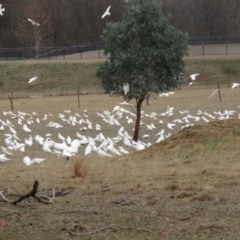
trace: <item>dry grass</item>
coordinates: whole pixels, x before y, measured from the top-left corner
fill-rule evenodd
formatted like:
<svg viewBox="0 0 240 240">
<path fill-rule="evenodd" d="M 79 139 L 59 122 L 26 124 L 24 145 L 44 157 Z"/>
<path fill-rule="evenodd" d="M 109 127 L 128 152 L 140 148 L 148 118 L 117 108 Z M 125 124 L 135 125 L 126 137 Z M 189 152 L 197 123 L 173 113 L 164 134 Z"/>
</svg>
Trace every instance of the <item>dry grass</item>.
<svg viewBox="0 0 240 240">
<path fill-rule="evenodd" d="M 35 179 L 40 182 L 39 193 L 46 194 L 46 190 L 55 189 L 57 193 L 64 192 L 69 194 L 62 196 L 57 196 L 53 205 L 44 205 L 31 200 L 22 202 L 16 206 L 9 205 L 1 202 L 0 209 L 0 239 L 141 239 L 239 239 L 239 224 L 237 220 L 240 212 L 239 190 L 240 178 L 240 154 L 239 150 L 240 138 L 240 120 L 227 120 L 197 125 L 183 130 L 176 128 L 173 135 L 163 142 L 155 144 L 143 151 L 133 152 L 125 156 L 109 158 L 102 158 L 95 154 L 83 157 L 85 147 L 79 148 L 79 155 L 68 160 L 44 153 L 37 145 L 26 149 L 26 153 L 15 153 L 11 160 L 6 163 L 0 165 L 0 187 L 5 190 L 8 186 L 13 193 L 25 194 L 30 190 Z M 174 115 L 171 119 L 180 118 L 179 110 L 188 109 L 192 115 L 196 115 L 198 109 L 210 112 L 231 109 L 239 112 L 238 106 L 239 102 L 239 89 L 232 90 L 227 88 L 222 88 L 222 102 L 215 96 L 207 100 L 214 89 L 185 89 L 178 91 L 170 98 L 159 98 L 155 100 L 150 100 L 150 106 L 143 105 L 142 110 L 147 113 L 154 111 L 158 113 L 165 112 L 168 106 L 174 106 Z M 45 114 L 50 112 L 53 116 L 50 120 L 58 121 L 58 113 L 69 108 L 73 113 L 83 114 L 85 108 L 92 122 L 99 122 L 96 111 L 111 110 L 123 99 L 110 98 L 106 95 L 90 95 L 81 96 L 81 108 L 77 108 L 77 96 L 14 99 L 14 112 L 20 111 L 37 112 L 37 117 L 42 119 Z M 31 128 L 34 134 L 39 133 L 43 136 L 47 133 L 52 133 L 53 140 L 57 140 L 57 133 L 74 138 L 79 128 L 69 127 L 66 123 L 63 129 L 56 130 L 46 128 L 47 121 L 38 125 L 34 124 Z M 26 155 L 33 157 L 43 157 L 48 159 L 40 165 L 34 165 L 27 167 L 22 163 L 22 158 Z M 108 228 L 100 232 L 83 236 L 73 236 L 69 233 L 87 233 L 112 224 L 116 224 L 127 227 L 133 227 L 127 230 L 119 228 Z M 102 131 L 104 135 L 112 137 L 116 136 L 116 128 L 102 124 Z M 0 112 L 10 110 L 10 103 L 6 98 L 0 101 Z M 21 131 L 16 120 L 10 119 L 14 124 L 22 140 L 29 135 Z M 93 131 L 84 132 L 87 136 L 95 137 L 99 132 Z M 132 134 L 133 125 L 124 124 L 127 131 Z M 159 130 L 167 126 L 154 122 Z M 155 143 L 156 137 L 150 133 L 150 140 Z M 135 228 L 144 228 L 150 232 L 139 231 Z M 143 126 L 140 131 L 140 136 L 146 132 Z M 0 145 L 4 145 L 3 136 L 0 140 Z M 143 120 L 152 123 L 147 118 Z"/>
<path fill-rule="evenodd" d="M 48 159 L 43 164 L 27 167 L 22 164 L 22 159 L 25 154 L 14 155 L 11 161 L 1 165 L 0 172 L 1 187 L 13 186 L 20 193 L 26 193 L 31 189 L 33 181 L 37 179 L 40 183 L 39 191 L 44 194 L 47 189 L 55 188 L 56 192 L 67 191 L 68 195 L 56 198 L 56 202 L 51 206 L 44 205 L 31 201 L 22 202 L 15 207 L 2 203 L 0 210 L 0 217 L 7 225 L 0 226 L 0 235 L 5 239 L 19 239 L 19 237 L 29 239 L 80 239 L 76 236 L 70 237 L 69 232 L 81 233 L 90 232 L 113 223 L 123 226 L 129 226 L 147 229 L 150 233 L 134 230 L 110 229 L 91 235 L 81 236 L 81 239 L 138 239 L 205 239 L 215 236 L 223 236 L 228 239 L 230 235 L 238 237 L 237 221 L 233 221 L 240 211 L 238 196 L 240 177 L 239 147 L 240 141 L 239 131 L 240 125 L 239 120 L 230 120 L 198 125 L 181 131 L 161 143 L 153 145 L 144 151 L 131 153 L 125 156 L 108 159 L 102 158 L 95 154 L 79 159 L 84 152 L 84 148 L 80 148 L 79 154 L 68 161 L 45 153 L 36 147 L 25 149 L 30 157 L 40 156 Z M 90 95 L 81 97 L 82 108 L 78 110 L 76 97 L 58 97 L 35 99 L 23 99 L 15 100 L 15 109 L 20 111 L 37 112 L 39 117 L 43 117 L 46 112 L 51 112 L 56 121 L 58 112 L 68 109 L 81 114 L 84 109 L 89 109 L 87 113 L 92 121 L 98 121 L 95 113 L 104 109 L 109 111 L 122 99 L 110 99 L 103 95 Z M 196 90 L 180 91 L 170 99 L 164 99 L 152 100 L 150 106 L 143 105 L 143 111 L 148 112 L 155 111 L 160 112 L 164 111 L 168 105 L 176 107 L 176 119 L 178 110 L 185 109 L 192 111 L 199 109 L 205 109 L 209 112 L 213 110 L 228 109 L 232 106 L 238 106 L 233 93 L 226 89 L 224 95 L 225 99 L 221 104 L 214 98 L 211 105 L 205 100 L 211 90 Z M 107 126 L 102 126 L 102 133 L 111 136 L 115 136 L 114 128 Z M 64 125 L 61 134 L 74 136 L 76 130 Z M 47 133 L 46 124 L 42 123 L 33 132 Z M 10 107 L 8 100 L 1 100 L 0 110 L 6 110 Z M 73 168 L 79 176 L 73 178 Z M 19 137 L 23 139 L 28 135 L 23 133 Z M 94 131 L 84 134 L 96 135 Z M 55 140 L 57 132 L 52 131 Z M 87 172 L 87 177 L 83 177 Z"/>
</svg>

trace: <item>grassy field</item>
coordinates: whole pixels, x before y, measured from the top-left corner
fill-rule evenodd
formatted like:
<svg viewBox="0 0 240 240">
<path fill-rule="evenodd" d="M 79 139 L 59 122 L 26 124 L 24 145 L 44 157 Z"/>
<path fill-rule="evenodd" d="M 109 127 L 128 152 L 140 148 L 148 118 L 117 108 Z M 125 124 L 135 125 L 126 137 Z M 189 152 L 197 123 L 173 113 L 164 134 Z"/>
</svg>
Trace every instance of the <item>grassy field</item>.
<svg viewBox="0 0 240 240">
<path fill-rule="evenodd" d="M 100 81 L 96 76 L 96 71 L 100 64 L 106 60 L 102 59 L 80 60 L 69 59 L 61 60 L 56 59 L 54 60 L 36 60 L 32 61 L 28 60 L 24 61 L 0 61 L 0 96 L 6 97 L 12 91 L 15 97 L 21 97 L 35 95 L 46 95 L 44 96 L 75 94 L 79 86 L 81 92 L 88 91 L 94 93 L 98 93 L 103 92 Z M 220 58 L 217 56 L 207 56 L 203 58 L 200 55 L 195 57 L 191 56 L 185 58 L 186 66 L 184 78 L 183 82 L 183 86 L 187 86 L 190 80 L 189 75 L 193 73 L 200 73 L 200 77 L 198 79 L 198 87 L 215 86 L 219 83 L 224 87 L 229 81 L 228 76 L 224 75 L 221 70 L 222 66 L 233 66 L 237 69 L 240 69 L 240 61 L 237 55 L 225 55 Z M 230 82 L 239 81 L 239 71 L 238 73 L 230 75 Z M 37 80 L 30 84 L 27 83 L 29 79 L 36 76 L 38 76 Z"/>
<path fill-rule="evenodd" d="M 184 109 L 194 116 L 198 116 L 198 110 L 213 114 L 214 111 L 235 110 L 232 119 L 219 121 L 215 119 L 208 123 L 201 122 L 191 127 L 181 130 L 180 126 L 172 130 L 169 138 L 142 151 L 132 151 L 128 155 L 109 158 L 100 157 L 96 153 L 84 156 L 84 146 L 79 149 L 79 153 L 68 161 L 64 158 L 45 153 L 37 144 L 26 148 L 25 152 L 15 152 L 10 161 L 0 164 L 0 191 L 10 188 L 9 199 L 16 199 L 19 194 L 25 194 L 30 191 L 35 180 L 39 180 L 38 194 L 48 195 L 54 187 L 57 194 L 52 204 L 39 203 L 33 199 L 27 199 L 15 205 L 0 202 L 0 239 L 45 239 L 185 239 L 240 239 L 239 220 L 240 204 L 239 195 L 240 173 L 239 145 L 240 141 L 239 102 L 239 89 L 229 89 L 225 78 L 221 73 L 218 66 L 226 61 L 239 65 L 239 59 L 192 58 L 186 59 L 187 65 L 186 73 L 201 72 L 200 85 L 205 87 L 188 88 L 187 85 L 170 97 L 151 99 L 148 107 L 144 102 L 142 110 L 148 114 L 155 112 L 159 114 L 165 111 L 168 106 L 174 107 L 174 115 L 169 117 L 161 117 L 163 124 L 146 117 L 142 120 L 147 124 L 154 123 L 156 132 L 146 131 L 145 124 L 141 127 L 140 136 L 147 132 L 150 136 L 149 141 L 156 142 L 155 133 L 163 128 L 167 129 L 167 122 L 182 117 L 179 111 Z M 77 86 L 79 79 L 71 72 L 86 71 L 89 80 L 83 90 L 100 91 L 100 85 L 95 76 L 95 70 L 99 63 L 88 62 L 86 68 L 83 62 L 70 62 L 48 62 L 26 63 L 18 62 L 0 63 L 1 72 L 5 71 L 4 83 L 6 89 L 12 85 L 7 81 L 21 81 L 15 91 L 21 96 L 29 96 L 29 94 L 41 94 L 41 83 L 34 83 L 32 88 L 28 89 L 27 79 L 42 72 L 46 79 L 46 96 L 42 98 L 28 98 L 14 99 L 14 114 L 19 111 L 26 112 L 33 116 L 33 111 L 37 113 L 32 119 L 41 118 L 41 123 L 30 126 L 33 135 L 51 133 L 53 139 L 57 142 L 57 133 L 74 138 L 80 127 L 62 123 L 65 128 L 59 129 L 46 128 L 49 121 L 59 122 L 58 114 L 62 113 L 67 116 L 86 113 L 92 122 L 101 124 L 103 135 L 111 137 L 115 137 L 120 126 L 112 126 L 102 122 L 95 112 L 110 111 L 123 100 L 119 98 L 111 98 L 102 94 L 84 95 L 80 97 L 81 108 L 77 108 L 77 96 L 57 96 L 62 91 L 58 84 L 73 82 Z M 10 102 L 6 98 L 0 100 L 0 119 L 12 121 L 21 140 L 30 135 L 22 131 L 22 126 L 18 125 L 16 119 L 3 115 L 3 111 L 10 111 Z M 32 157 L 43 157 L 48 160 L 39 165 L 25 166 L 21 160 L 27 155 Z M 210 99 L 208 99 L 215 88 L 216 81 L 224 81 L 221 90 L 222 102 L 219 101 L 217 93 Z M 131 135 L 134 124 L 128 125 L 125 118 L 120 122 Z M 99 133 L 95 129 L 81 133 L 93 138 Z M 5 146 L 4 135 L 9 130 L 5 129 L 1 134 L 0 145 Z M 67 80 L 59 75 L 68 71 Z M 91 90 L 91 81 L 97 83 L 95 89 Z M 74 91 L 75 87 L 69 86 L 67 92 Z M 207 88 L 207 81 L 212 81 L 211 88 Z M 45 114 L 49 115 L 47 121 L 42 120 Z M 49 88 L 55 80 L 56 88 Z M 12 78 L 7 76 L 12 68 Z M 70 114 L 64 113 L 65 109 L 71 110 Z M 83 176 L 77 176 L 77 169 Z M 59 70 L 56 74 L 54 68 Z"/>
</svg>

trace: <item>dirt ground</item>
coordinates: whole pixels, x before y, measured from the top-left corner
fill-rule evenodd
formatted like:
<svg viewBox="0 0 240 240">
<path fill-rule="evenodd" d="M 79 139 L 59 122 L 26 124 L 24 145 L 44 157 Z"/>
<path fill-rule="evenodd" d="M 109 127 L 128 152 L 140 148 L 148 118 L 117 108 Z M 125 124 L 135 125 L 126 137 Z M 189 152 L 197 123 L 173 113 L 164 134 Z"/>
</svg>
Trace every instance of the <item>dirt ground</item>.
<svg viewBox="0 0 240 240">
<path fill-rule="evenodd" d="M 220 103 L 217 93 L 208 99 L 214 89 L 200 89 L 196 87 L 181 90 L 168 97 L 159 97 L 155 100 L 150 100 L 150 106 L 143 104 L 142 111 L 149 114 L 153 112 L 158 113 L 158 121 L 145 117 L 143 121 L 147 124 L 153 123 L 156 127 L 155 132 L 147 131 L 144 125 L 140 129 L 140 137 L 147 132 L 150 136 L 149 140 L 153 145 L 141 151 L 131 150 L 130 154 L 109 158 L 104 158 L 94 154 L 84 156 L 84 147 L 80 148 L 79 154 L 68 161 L 62 157 L 58 158 L 47 153 L 43 153 L 41 148 L 35 145 L 23 153 L 18 151 L 12 156 L 10 161 L 0 164 L 0 190 L 9 199 L 16 199 L 19 195 L 28 193 L 31 189 L 35 180 L 39 180 L 38 194 L 51 196 L 53 187 L 57 193 L 53 203 L 49 204 L 38 203 L 35 199 L 26 199 L 16 205 L 0 202 L 0 240 L 29 239 L 187 239 L 240 239 L 240 222 L 239 218 L 240 208 L 239 188 L 240 180 L 240 159 L 239 145 L 240 141 L 239 100 L 239 89 L 221 88 L 222 99 Z M 51 120 L 59 122 L 58 113 L 68 109 L 73 113 L 83 114 L 86 108 L 90 120 L 95 123 L 100 121 L 95 112 L 110 111 L 123 100 L 118 98 L 110 98 L 104 95 L 83 95 L 81 99 L 81 108 L 77 108 L 77 96 L 16 99 L 14 103 L 14 112 L 23 111 L 29 113 L 36 112 L 38 117 L 42 119 L 45 114 L 49 114 L 49 121 L 42 121 L 40 125 L 35 124 L 31 127 L 33 135 L 38 134 L 44 135 L 50 131 L 55 141 L 59 132 L 65 136 L 69 135 L 73 138 L 80 127 L 71 127 L 65 123 L 63 129 L 52 130 L 46 128 L 46 124 Z M 167 131 L 167 122 L 181 118 L 181 110 L 188 110 L 192 116 L 198 116 L 199 110 L 211 114 L 217 111 L 234 110 L 234 114 L 227 120 L 221 120 L 214 119 L 207 123 L 201 121 L 193 126 L 182 129 L 180 125 L 170 132 L 171 136 L 162 142 L 155 144 L 157 138 L 155 134 L 163 128 Z M 10 110 L 10 102 L 6 99 L 0 102 L 0 119 L 4 120 L 8 119 L 14 123 L 21 140 L 29 135 L 22 131 L 16 120 L 4 116 L 1 112 Z M 26 155 L 33 157 L 43 157 L 47 159 L 43 164 L 26 167 L 22 162 L 22 158 Z M 100 122 L 102 129 L 102 133 L 106 136 L 115 137 L 118 128 Z M 174 107 L 173 116 L 165 117 L 159 117 L 169 107 Z M 131 133 L 134 125 L 128 125 L 124 119 L 121 124 Z M 86 136 L 96 136 L 97 132 L 93 130 L 84 132 Z M 3 134 L 8 132 L 4 130 L 1 134 L 0 145 L 5 146 Z M 76 176 L 75 172 L 76 168 L 82 173 L 82 177 Z M 7 196 L 5 189 L 11 190 Z M 160 118 L 164 123 L 159 123 Z"/>
</svg>

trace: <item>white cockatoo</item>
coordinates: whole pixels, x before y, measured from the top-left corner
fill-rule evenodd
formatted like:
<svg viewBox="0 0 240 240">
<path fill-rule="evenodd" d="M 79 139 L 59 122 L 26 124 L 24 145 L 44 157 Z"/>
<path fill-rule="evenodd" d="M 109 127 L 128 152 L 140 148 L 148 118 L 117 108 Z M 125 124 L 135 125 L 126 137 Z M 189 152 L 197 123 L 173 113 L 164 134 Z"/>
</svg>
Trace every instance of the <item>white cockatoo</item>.
<svg viewBox="0 0 240 240">
<path fill-rule="evenodd" d="M 32 77 L 34 78 L 30 78 L 28 82 L 29 83 L 30 83 L 36 80 L 38 77 Z"/>
<path fill-rule="evenodd" d="M 110 15 L 110 10 L 111 6 L 109 6 L 104 13 L 101 18 L 103 18 L 107 16 L 108 15 Z"/>
<path fill-rule="evenodd" d="M 40 26 L 40 24 L 36 22 L 29 18 L 28 17 L 28 21 L 31 23 L 32 23 L 33 26 Z"/>
<path fill-rule="evenodd" d="M 192 80 L 196 80 L 196 77 L 200 74 L 198 73 L 194 74 L 191 74 L 190 77 Z"/>
<path fill-rule="evenodd" d="M 130 88 L 128 83 L 124 83 L 123 87 L 124 95 L 127 95 L 129 93 L 130 89 Z"/>
<path fill-rule="evenodd" d="M 0 4 L 0 15 L 3 15 L 3 13 L 5 10 L 5 8 L 2 8 L 2 4 Z"/>
</svg>

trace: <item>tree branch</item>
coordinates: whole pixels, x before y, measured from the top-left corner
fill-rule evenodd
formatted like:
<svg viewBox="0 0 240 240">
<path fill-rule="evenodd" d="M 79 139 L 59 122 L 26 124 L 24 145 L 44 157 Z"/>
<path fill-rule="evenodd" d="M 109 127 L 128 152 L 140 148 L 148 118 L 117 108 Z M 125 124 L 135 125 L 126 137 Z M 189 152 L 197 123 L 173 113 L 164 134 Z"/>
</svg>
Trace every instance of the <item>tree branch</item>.
<svg viewBox="0 0 240 240">
<path fill-rule="evenodd" d="M 30 197 L 34 198 L 38 200 L 38 202 L 49 204 L 53 202 L 53 200 L 55 197 L 55 191 L 53 188 L 53 194 L 52 198 L 50 198 L 46 196 L 41 196 L 43 195 L 38 196 L 36 195 L 39 184 L 40 183 L 36 180 L 33 185 L 33 186 L 32 190 L 28 193 L 19 197 L 17 200 L 12 201 L 7 199 L 1 191 L 0 192 L 0 197 L 1 197 L 3 202 L 11 203 L 11 204 L 15 205 L 20 202 L 27 198 L 31 198 Z"/>
<path fill-rule="evenodd" d="M 72 231 L 68 232 L 72 235 L 76 235 L 78 236 L 89 235 L 94 234 L 105 230 L 114 228 L 118 228 L 126 230 L 135 230 L 139 231 L 150 232 L 149 230 L 143 228 L 131 227 L 126 227 L 115 224 L 110 224 L 110 225 L 94 230 L 89 232 L 83 233 L 76 233 Z"/>
</svg>

